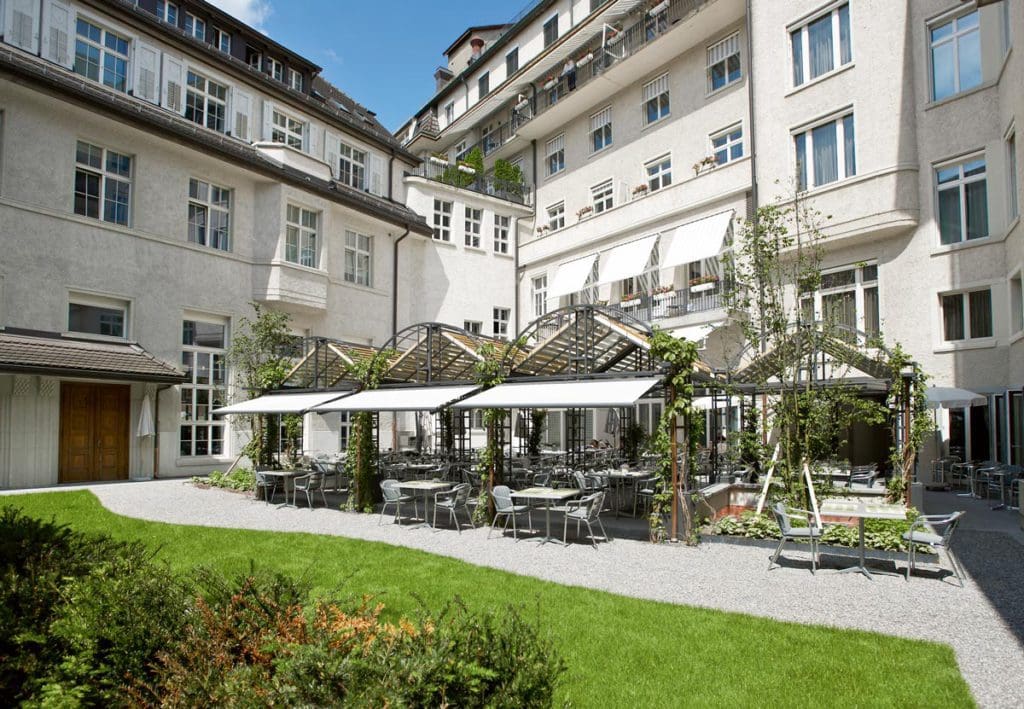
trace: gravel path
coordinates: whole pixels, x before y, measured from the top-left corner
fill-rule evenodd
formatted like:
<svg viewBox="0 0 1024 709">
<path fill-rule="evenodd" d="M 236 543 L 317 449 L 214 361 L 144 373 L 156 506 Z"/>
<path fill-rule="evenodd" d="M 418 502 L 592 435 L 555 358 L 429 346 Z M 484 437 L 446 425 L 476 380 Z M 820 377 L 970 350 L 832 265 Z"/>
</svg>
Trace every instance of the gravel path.
<svg viewBox="0 0 1024 709">
<path fill-rule="evenodd" d="M 300 509 L 273 507 L 240 495 L 217 490 L 200 490 L 180 480 L 90 486 L 107 509 L 124 516 L 181 524 L 280 531 L 309 532 L 369 540 L 418 549 L 514 573 L 641 598 L 739 612 L 783 620 L 865 630 L 947 643 L 953 647 L 963 675 L 981 706 L 1024 706 L 1020 683 L 1024 673 L 1024 546 L 1001 533 L 960 531 L 957 548 L 970 577 L 962 590 L 944 573 L 924 570 L 908 584 L 901 575 L 876 574 L 873 582 L 858 574 L 837 575 L 827 568 L 845 565 L 842 560 L 824 558 L 826 570 L 811 576 L 805 551 L 790 552 L 785 567 L 766 572 L 768 549 L 710 542 L 695 548 L 619 539 L 596 550 L 583 544 L 557 545 L 487 537 L 487 530 L 441 531 L 403 528 L 392 524 L 378 525 L 376 516 L 341 513 L 334 509 Z M 537 514 L 533 524 L 542 525 L 543 515 Z"/>
</svg>

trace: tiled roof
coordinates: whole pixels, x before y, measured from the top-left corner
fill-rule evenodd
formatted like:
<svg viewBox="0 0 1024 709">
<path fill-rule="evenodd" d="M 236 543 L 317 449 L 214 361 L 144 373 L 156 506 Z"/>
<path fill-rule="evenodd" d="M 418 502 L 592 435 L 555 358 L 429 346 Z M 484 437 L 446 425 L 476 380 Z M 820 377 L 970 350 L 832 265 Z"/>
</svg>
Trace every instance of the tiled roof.
<svg viewBox="0 0 1024 709">
<path fill-rule="evenodd" d="M 58 333 L 23 330 L 9 328 L 0 330 L 0 372 L 20 372 L 61 376 L 107 378 L 112 379 L 175 383 L 184 381 L 188 375 L 175 365 L 157 358 L 135 343 L 110 342 L 63 336 Z"/>
</svg>

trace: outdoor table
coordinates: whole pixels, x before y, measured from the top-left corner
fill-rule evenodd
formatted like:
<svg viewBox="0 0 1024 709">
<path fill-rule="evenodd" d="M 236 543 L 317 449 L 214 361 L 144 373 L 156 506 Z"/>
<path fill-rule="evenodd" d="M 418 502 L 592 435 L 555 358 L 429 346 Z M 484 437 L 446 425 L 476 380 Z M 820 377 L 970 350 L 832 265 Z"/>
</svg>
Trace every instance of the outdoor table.
<svg viewBox="0 0 1024 709">
<path fill-rule="evenodd" d="M 631 470 L 612 470 L 601 474 L 605 476 L 613 486 L 615 498 L 615 513 L 618 518 L 622 501 L 621 495 L 624 489 L 627 484 L 635 485 L 637 481 L 650 477 L 650 473 L 641 471 Z"/>
<path fill-rule="evenodd" d="M 969 487 L 969 492 L 965 493 L 957 493 L 961 497 L 968 497 L 977 499 L 981 498 L 975 493 L 975 486 L 976 482 L 975 477 L 976 470 L 978 466 L 973 463 L 968 462 L 964 463 L 955 463 L 951 466 L 951 470 L 959 469 L 965 471 L 968 479 Z"/>
<path fill-rule="evenodd" d="M 311 470 L 293 469 L 291 470 L 262 470 L 259 474 L 269 477 L 277 477 L 282 479 L 285 502 L 282 506 L 295 506 L 294 483 L 294 478 L 311 473 Z M 292 502 L 288 503 L 288 497 L 289 485 L 292 489 Z"/>
<path fill-rule="evenodd" d="M 432 500 L 435 493 L 452 489 L 453 483 L 449 482 L 437 481 L 413 480 L 413 481 L 400 482 L 398 486 L 400 490 L 422 495 L 424 499 L 424 521 L 418 525 L 413 525 L 413 527 L 432 527 L 429 520 L 431 519 L 427 507 L 428 502 Z"/>
<path fill-rule="evenodd" d="M 869 579 L 873 578 L 871 574 L 866 567 L 865 556 L 865 518 L 880 519 L 906 520 L 906 509 L 900 505 L 865 502 L 860 501 L 828 500 L 821 505 L 820 515 L 847 517 L 854 517 L 858 519 L 859 541 L 859 548 L 858 565 L 842 569 L 838 573 L 857 572 L 863 573 Z"/>
<path fill-rule="evenodd" d="M 545 515 L 546 527 L 545 536 L 539 540 L 541 544 L 551 541 L 562 542 L 551 536 L 550 521 L 550 512 L 553 501 L 562 502 L 579 495 L 582 491 L 574 488 L 555 488 L 533 487 L 520 491 L 511 492 L 511 498 L 530 501 L 531 500 L 543 502 L 545 506 Z"/>
<path fill-rule="evenodd" d="M 435 463 L 409 463 L 405 465 L 405 469 L 417 477 L 421 474 L 436 468 L 439 466 Z"/>
</svg>

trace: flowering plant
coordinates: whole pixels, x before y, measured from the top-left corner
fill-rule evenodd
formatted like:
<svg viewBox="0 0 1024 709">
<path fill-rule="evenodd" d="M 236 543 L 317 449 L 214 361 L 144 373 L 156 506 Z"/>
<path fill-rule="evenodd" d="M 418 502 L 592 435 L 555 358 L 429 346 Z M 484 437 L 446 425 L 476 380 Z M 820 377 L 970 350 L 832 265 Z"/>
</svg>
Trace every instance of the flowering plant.
<svg viewBox="0 0 1024 709">
<path fill-rule="evenodd" d="M 645 193 L 649 190 L 649 185 L 646 183 L 641 183 L 634 187 L 632 191 L 632 195 L 635 196 L 641 195 Z"/>
<path fill-rule="evenodd" d="M 641 295 L 640 292 L 634 292 L 632 293 L 625 294 L 621 297 L 620 302 L 622 304 L 627 304 L 640 299 Z"/>
<path fill-rule="evenodd" d="M 719 276 L 711 274 L 707 274 L 702 276 L 690 279 L 689 284 L 691 287 L 708 283 L 717 283 L 719 280 Z"/>
<path fill-rule="evenodd" d="M 703 168 L 711 168 L 717 166 L 717 160 L 715 156 L 711 155 L 704 157 L 692 166 L 696 176 Z"/>
<path fill-rule="evenodd" d="M 589 205 L 582 207 L 578 210 L 576 214 L 579 219 L 581 219 L 585 216 L 593 211 L 593 207 Z"/>
<path fill-rule="evenodd" d="M 550 226 L 548 225 L 540 225 L 542 226 L 537 227 L 536 232 L 540 235 L 545 233 L 545 232 L 550 230 Z"/>
<path fill-rule="evenodd" d="M 665 285 L 654 288 L 651 292 L 651 296 L 657 295 L 673 293 L 675 289 L 673 285 Z"/>
</svg>

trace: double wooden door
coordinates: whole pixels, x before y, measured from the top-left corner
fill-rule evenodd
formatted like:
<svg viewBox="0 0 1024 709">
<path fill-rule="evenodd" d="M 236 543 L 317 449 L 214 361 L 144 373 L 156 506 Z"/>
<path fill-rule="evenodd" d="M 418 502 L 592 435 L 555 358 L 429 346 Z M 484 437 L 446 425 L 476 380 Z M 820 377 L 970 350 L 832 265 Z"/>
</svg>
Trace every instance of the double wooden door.
<svg viewBox="0 0 1024 709">
<path fill-rule="evenodd" d="M 61 403 L 59 477 L 60 482 L 83 482 L 128 479 L 129 450 L 130 386 L 71 382 L 62 382 L 61 387 Z"/>
</svg>

